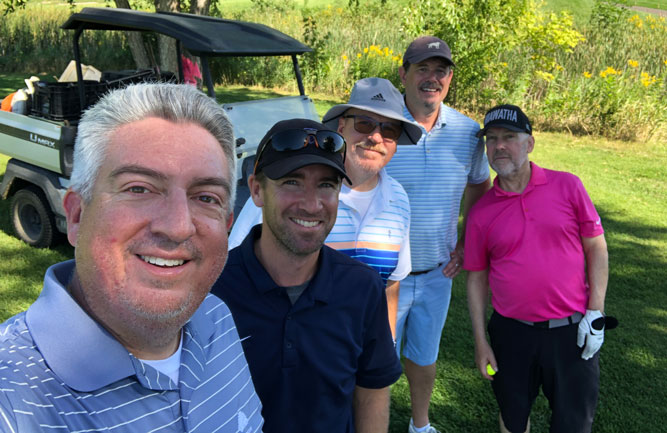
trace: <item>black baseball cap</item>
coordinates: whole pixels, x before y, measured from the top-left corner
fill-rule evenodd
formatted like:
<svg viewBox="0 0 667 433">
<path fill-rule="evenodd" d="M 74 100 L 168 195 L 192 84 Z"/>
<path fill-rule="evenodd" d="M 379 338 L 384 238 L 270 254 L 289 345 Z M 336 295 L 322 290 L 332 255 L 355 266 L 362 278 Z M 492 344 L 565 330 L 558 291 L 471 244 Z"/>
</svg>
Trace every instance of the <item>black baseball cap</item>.
<svg viewBox="0 0 667 433">
<path fill-rule="evenodd" d="M 309 135 L 315 135 L 321 131 L 338 135 L 338 133 L 328 128 L 321 123 L 308 119 L 298 118 L 280 121 L 273 125 L 261 140 L 257 150 L 258 161 L 255 169 L 255 173 L 263 172 L 270 179 L 277 180 L 302 167 L 314 164 L 322 164 L 333 168 L 344 178 L 351 183 L 345 172 L 343 152 L 334 152 L 322 148 L 313 141 L 309 141 L 307 145 L 294 150 L 287 150 L 277 151 L 271 144 L 271 140 L 276 134 L 286 131 L 303 131 Z"/>
<path fill-rule="evenodd" d="M 418 63 L 429 58 L 438 57 L 445 59 L 450 64 L 454 67 L 450 48 L 446 42 L 434 36 L 422 36 L 410 43 L 403 56 L 403 63 L 413 64 Z"/>
<path fill-rule="evenodd" d="M 518 106 L 507 104 L 503 104 L 492 108 L 486 113 L 484 121 L 484 128 L 480 130 L 477 134 L 478 137 L 485 135 L 488 129 L 492 127 L 504 128 L 510 130 L 518 132 L 523 132 L 532 135 L 532 129 L 530 121 L 523 111 Z"/>
</svg>

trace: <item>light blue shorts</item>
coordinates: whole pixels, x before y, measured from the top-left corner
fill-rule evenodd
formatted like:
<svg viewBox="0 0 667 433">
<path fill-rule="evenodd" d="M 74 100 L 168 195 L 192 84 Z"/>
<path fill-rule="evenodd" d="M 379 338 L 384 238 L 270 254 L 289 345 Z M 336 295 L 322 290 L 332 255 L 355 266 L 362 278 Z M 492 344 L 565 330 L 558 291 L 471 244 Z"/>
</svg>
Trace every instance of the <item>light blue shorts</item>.
<svg viewBox="0 0 667 433">
<path fill-rule="evenodd" d="M 452 280 L 442 274 L 444 264 L 429 272 L 418 275 L 410 275 L 400 282 L 399 298 L 396 329 L 397 351 L 400 358 L 402 348 L 403 355 L 417 365 L 424 366 L 432 364 L 437 360 L 442 331 L 445 323 L 451 298 Z"/>
</svg>

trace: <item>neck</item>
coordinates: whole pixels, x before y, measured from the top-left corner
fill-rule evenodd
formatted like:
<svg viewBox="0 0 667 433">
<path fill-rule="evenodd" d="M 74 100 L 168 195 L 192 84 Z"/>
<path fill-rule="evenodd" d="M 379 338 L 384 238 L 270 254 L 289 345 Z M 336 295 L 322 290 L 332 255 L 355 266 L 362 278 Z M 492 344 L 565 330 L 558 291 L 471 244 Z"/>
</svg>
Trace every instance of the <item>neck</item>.
<svg viewBox="0 0 667 433">
<path fill-rule="evenodd" d="M 271 236 L 267 235 L 263 232 L 259 240 L 255 241 L 254 250 L 256 257 L 277 285 L 283 287 L 296 286 L 304 283 L 312 278 L 316 271 L 320 250 L 307 255 L 297 255 L 289 252 L 283 247 L 275 245 L 275 241 Z"/>
<path fill-rule="evenodd" d="M 379 175 L 377 172 L 373 173 L 357 169 L 353 167 L 346 167 L 346 172 L 352 183 L 351 185 L 346 179 L 344 183 L 353 190 L 361 192 L 369 191 L 376 187 L 379 181 Z"/>
<path fill-rule="evenodd" d="M 70 294 L 84 311 L 99 324 L 103 326 L 111 335 L 133 355 L 138 358 L 148 360 L 156 360 L 165 359 L 174 354 L 180 344 L 181 332 L 181 327 L 174 329 L 167 327 L 162 323 L 155 323 L 155 329 L 149 329 L 119 320 L 118 323 L 106 323 L 97 315 L 88 303 L 76 272 L 68 286 Z M 146 331 L 143 335 L 140 330 Z"/>
<path fill-rule="evenodd" d="M 432 129 L 436 122 L 439 114 L 441 104 L 437 104 L 435 108 L 431 108 L 422 104 L 413 104 L 406 99 L 405 100 L 408 110 L 415 120 L 418 123 L 425 128 L 428 133 Z"/>
<path fill-rule="evenodd" d="M 499 185 L 504 191 L 518 193 L 522 193 L 529 182 L 531 177 L 531 168 L 530 164 L 527 160 L 526 163 L 521 167 L 519 171 L 508 176 L 500 177 L 499 175 Z"/>
</svg>

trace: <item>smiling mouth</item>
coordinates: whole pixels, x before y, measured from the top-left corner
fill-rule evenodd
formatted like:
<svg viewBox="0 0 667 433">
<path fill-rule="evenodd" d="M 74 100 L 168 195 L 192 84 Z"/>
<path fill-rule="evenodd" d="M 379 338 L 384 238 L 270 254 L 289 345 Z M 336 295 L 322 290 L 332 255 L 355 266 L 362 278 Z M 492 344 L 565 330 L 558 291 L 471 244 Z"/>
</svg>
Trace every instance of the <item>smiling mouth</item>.
<svg viewBox="0 0 667 433">
<path fill-rule="evenodd" d="M 430 84 L 425 84 L 420 87 L 420 90 L 424 92 L 431 93 L 435 93 L 440 91 L 441 90 L 438 86 L 434 86 Z"/>
<path fill-rule="evenodd" d="M 147 263 L 157 266 L 166 268 L 171 267 L 181 266 L 187 262 L 186 260 L 168 259 L 152 256 L 139 255 L 140 258 Z"/>
<path fill-rule="evenodd" d="M 318 221 L 308 221 L 296 218 L 291 218 L 291 220 L 297 224 L 302 226 L 304 227 L 311 228 L 316 226 L 320 224 L 320 222 Z"/>
</svg>

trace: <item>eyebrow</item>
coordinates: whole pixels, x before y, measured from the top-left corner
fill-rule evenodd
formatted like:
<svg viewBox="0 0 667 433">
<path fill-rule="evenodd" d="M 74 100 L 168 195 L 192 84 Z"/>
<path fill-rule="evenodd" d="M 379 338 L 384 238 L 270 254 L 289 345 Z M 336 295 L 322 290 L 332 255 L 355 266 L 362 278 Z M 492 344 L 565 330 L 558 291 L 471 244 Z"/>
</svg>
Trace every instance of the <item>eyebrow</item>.
<svg viewBox="0 0 667 433">
<path fill-rule="evenodd" d="M 130 164 L 115 169 L 110 173 L 109 177 L 113 179 L 125 174 L 136 174 L 152 178 L 162 182 L 167 182 L 169 178 L 164 174 L 158 171 L 139 165 Z M 221 187 L 225 190 L 228 197 L 231 197 L 231 184 L 227 179 L 220 177 L 195 177 L 188 187 L 211 186 L 217 186 Z"/>
</svg>

